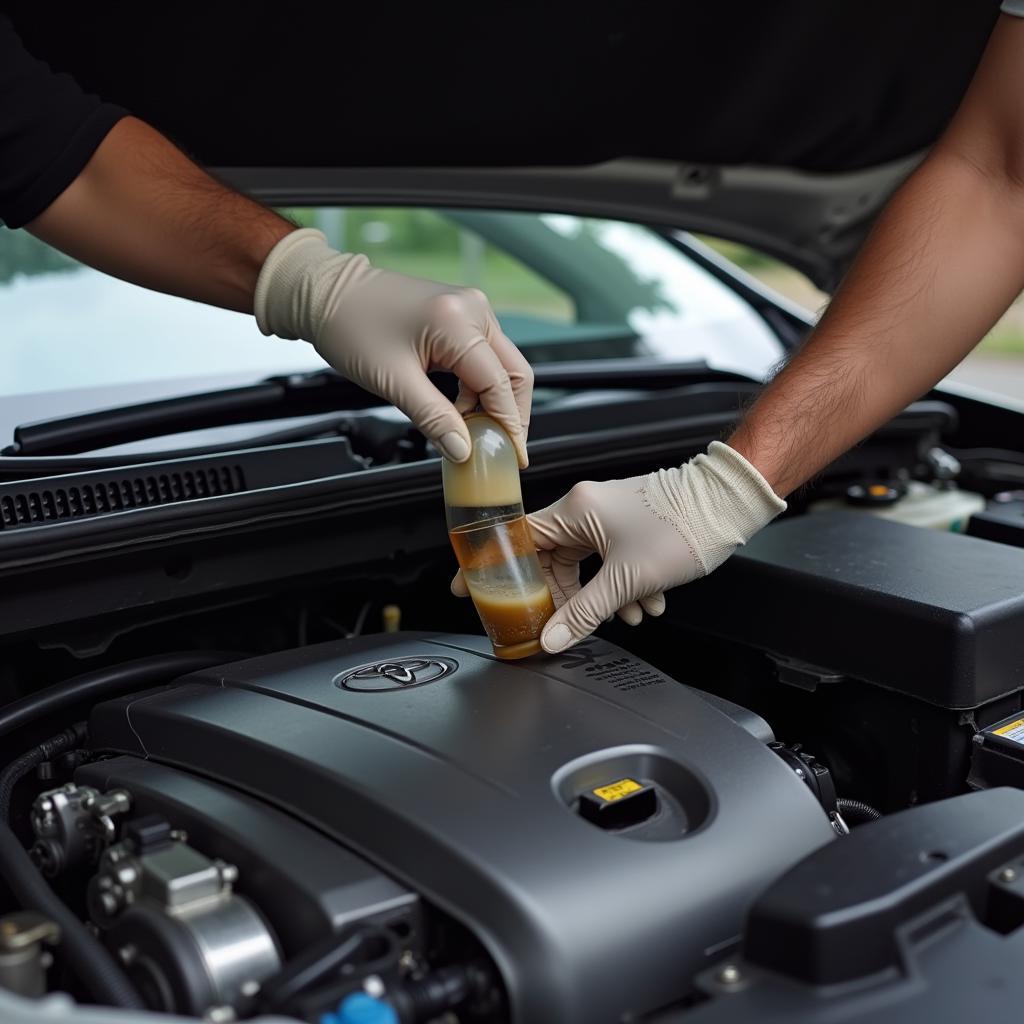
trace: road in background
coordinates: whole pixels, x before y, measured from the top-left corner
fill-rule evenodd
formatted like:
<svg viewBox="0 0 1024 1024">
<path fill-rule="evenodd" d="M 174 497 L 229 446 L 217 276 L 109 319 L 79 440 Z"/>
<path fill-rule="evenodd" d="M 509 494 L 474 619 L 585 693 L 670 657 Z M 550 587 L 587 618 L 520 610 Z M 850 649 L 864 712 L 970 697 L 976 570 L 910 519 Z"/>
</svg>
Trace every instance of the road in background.
<svg viewBox="0 0 1024 1024">
<path fill-rule="evenodd" d="M 968 385 L 998 394 L 1024 400 L 1024 356 L 1005 355 L 976 350 L 946 378 L 952 382 Z"/>
</svg>

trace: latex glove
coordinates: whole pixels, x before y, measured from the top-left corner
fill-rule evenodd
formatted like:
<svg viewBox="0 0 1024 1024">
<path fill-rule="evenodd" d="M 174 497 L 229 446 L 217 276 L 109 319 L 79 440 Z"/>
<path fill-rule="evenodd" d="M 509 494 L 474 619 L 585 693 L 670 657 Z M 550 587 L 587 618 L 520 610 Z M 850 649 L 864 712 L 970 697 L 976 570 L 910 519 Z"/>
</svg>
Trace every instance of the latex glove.
<svg viewBox="0 0 1024 1024">
<path fill-rule="evenodd" d="M 645 612 L 657 616 L 665 610 L 664 591 L 711 573 L 739 546 L 786 508 L 757 470 L 729 446 L 715 441 L 706 453 L 677 468 L 622 480 L 580 483 L 554 505 L 527 517 L 557 609 L 546 625 L 540 641 L 545 650 L 554 654 L 582 640 L 617 612 L 626 623 L 637 625 Z M 604 562 L 592 580 L 580 588 L 579 561 L 596 552 Z M 451 587 L 459 595 L 466 587 L 458 576 Z"/>
<path fill-rule="evenodd" d="M 322 357 L 342 375 L 397 406 L 454 462 L 466 461 L 470 453 L 470 438 L 461 414 L 479 405 L 504 427 L 515 445 L 521 466 L 527 465 L 526 440 L 531 405 L 533 374 L 528 362 L 501 330 L 486 297 L 477 290 L 451 286 L 374 268 L 364 255 L 339 253 L 328 246 L 322 231 L 301 228 L 284 237 L 270 252 L 259 274 L 253 305 L 259 327 L 263 334 L 310 341 Z M 453 371 L 461 382 L 454 407 L 433 385 L 425 374 L 434 367 Z"/>
</svg>

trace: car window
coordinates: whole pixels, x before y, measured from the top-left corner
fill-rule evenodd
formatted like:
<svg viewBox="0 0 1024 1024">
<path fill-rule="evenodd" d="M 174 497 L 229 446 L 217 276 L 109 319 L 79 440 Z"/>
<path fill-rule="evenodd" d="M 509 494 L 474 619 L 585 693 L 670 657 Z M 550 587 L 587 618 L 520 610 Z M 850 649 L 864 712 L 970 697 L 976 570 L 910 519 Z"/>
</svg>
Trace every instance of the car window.
<svg viewBox="0 0 1024 1024">
<path fill-rule="evenodd" d="M 293 208 L 282 211 L 298 224 L 322 230 L 332 245 L 342 251 L 357 251 L 365 254 L 375 266 L 415 276 L 480 288 L 487 294 L 496 310 L 535 315 L 560 323 L 576 322 L 576 311 L 571 296 L 500 246 L 487 242 L 480 234 L 462 225 L 451 215 L 429 209 L 383 209 Z M 523 222 L 523 215 L 512 215 L 514 222 Z"/>
<path fill-rule="evenodd" d="M 781 295 L 813 314 L 822 311 L 829 299 L 828 293 L 820 289 L 804 274 L 780 260 L 761 251 L 739 243 L 715 237 L 697 234 L 697 238 L 715 250 L 732 264 Z"/>
<path fill-rule="evenodd" d="M 944 380 L 949 383 L 969 386 L 991 394 L 1024 401 L 1024 294 L 1017 299 L 976 347 Z M 731 241 L 704 236 L 696 236 L 738 267 L 785 297 L 798 303 L 812 313 L 820 314 L 828 303 L 829 295 L 814 286 L 808 278 L 793 268 L 762 252 Z"/>
<path fill-rule="evenodd" d="M 946 379 L 950 383 L 968 386 L 986 392 L 1024 402 L 1024 295 L 1022 295 L 999 320 L 981 343 Z"/>
<path fill-rule="evenodd" d="M 775 335 L 743 299 L 659 234 L 645 227 L 616 221 L 559 215 L 477 210 L 305 207 L 282 210 L 299 225 L 319 227 L 338 248 L 365 252 L 377 266 L 456 284 L 479 287 L 488 294 L 505 331 L 533 362 L 618 358 L 707 361 L 710 365 L 760 376 L 778 361 L 782 350 Z M 204 377 L 262 377 L 323 367 L 311 345 L 261 336 L 251 317 L 148 291 L 82 266 L 21 231 L 0 230 L 0 319 L 3 346 L 0 367 L 0 394 L 14 395 Z"/>
</svg>

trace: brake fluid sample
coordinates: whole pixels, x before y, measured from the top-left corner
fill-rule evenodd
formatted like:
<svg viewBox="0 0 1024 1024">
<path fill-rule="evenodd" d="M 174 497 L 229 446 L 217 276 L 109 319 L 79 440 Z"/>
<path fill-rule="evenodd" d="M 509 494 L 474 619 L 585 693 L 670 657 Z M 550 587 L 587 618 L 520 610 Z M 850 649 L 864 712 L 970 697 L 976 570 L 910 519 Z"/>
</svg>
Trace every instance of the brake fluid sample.
<svg viewBox="0 0 1024 1024">
<path fill-rule="evenodd" d="M 473 449 L 468 461 L 459 465 L 443 458 L 443 480 L 449 536 L 472 599 L 497 656 L 506 659 L 522 658 L 540 651 L 540 633 L 555 608 L 539 562 L 523 509 L 517 458 L 513 446 L 503 428 L 484 413 L 471 413 L 465 417 Z"/>
</svg>

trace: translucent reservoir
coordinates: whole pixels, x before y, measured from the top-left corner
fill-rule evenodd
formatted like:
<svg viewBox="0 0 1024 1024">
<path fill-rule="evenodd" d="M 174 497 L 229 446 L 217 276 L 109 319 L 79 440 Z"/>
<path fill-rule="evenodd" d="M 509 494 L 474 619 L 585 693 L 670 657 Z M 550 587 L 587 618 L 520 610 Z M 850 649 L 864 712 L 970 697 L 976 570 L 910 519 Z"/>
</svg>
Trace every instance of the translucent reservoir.
<svg viewBox="0 0 1024 1024">
<path fill-rule="evenodd" d="M 497 656 L 508 659 L 525 657 L 541 650 L 539 638 L 544 625 L 555 609 L 539 563 L 523 509 L 517 460 L 513 446 L 503 428 L 483 413 L 473 413 L 466 417 L 473 447 L 470 459 L 462 465 L 443 460 L 443 480 L 449 536 L 472 599 Z"/>
</svg>

